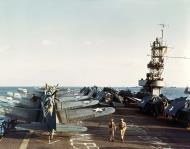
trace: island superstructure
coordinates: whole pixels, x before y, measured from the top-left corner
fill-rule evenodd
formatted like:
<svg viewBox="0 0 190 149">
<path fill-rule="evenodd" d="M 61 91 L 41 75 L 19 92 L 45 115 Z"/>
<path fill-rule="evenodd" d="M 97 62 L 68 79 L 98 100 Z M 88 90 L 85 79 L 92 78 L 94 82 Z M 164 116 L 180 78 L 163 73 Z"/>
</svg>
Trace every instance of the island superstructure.
<svg viewBox="0 0 190 149">
<path fill-rule="evenodd" d="M 162 23 L 162 27 L 161 32 L 162 34 L 160 38 L 157 37 L 155 41 L 151 44 L 151 59 L 149 63 L 147 65 L 147 69 L 148 67 L 149 71 L 146 75 L 146 79 L 143 79 L 139 80 L 139 86 L 141 86 L 143 87 L 142 91 L 152 96 L 159 96 L 161 93 L 161 88 L 163 88 L 165 86 L 164 79 L 162 76 L 162 74 L 164 70 L 164 57 L 167 51 L 167 47 L 165 43 L 164 45 L 163 34 L 164 25 Z"/>
</svg>

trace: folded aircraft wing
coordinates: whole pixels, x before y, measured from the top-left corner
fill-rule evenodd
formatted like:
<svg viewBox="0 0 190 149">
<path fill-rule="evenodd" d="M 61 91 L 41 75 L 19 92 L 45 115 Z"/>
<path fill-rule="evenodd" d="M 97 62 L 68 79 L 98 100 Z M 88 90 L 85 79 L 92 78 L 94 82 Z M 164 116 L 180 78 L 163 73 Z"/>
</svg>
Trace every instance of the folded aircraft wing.
<svg viewBox="0 0 190 149">
<path fill-rule="evenodd" d="M 3 105 L 1 102 L 0 107 L 0 114 L 11 117 L 11 118 L 16 119 L 24 120 L 29 121 L 38 121 L 40 120 L 40 116 L 42 112 L 41 109 L 28 108 L 18 107 L 14 105 L 9 104 L 5 103 L 7 104 L 3 103 Z"/>
<path fill-rule="evenodd" d="M 186 100 L 181 100 L 177 101 L 177 99 L 175 102 L 175 100 L 171 103 L 172 104 L 165 109 L 166 114 L 173 116 L 175 116 L 178 111 L 184 108 Z"/>
<path fill-rule="evenodd" d="M 129 99 L 135 102 L 141 102 L 141 99 L 133 97 L 128 97 Z"/>
<path fill-rule="evenodd" d="M 58 91 L 56 94 L 57 97 L 61 97 L 64 96 L 68 97 L 77 96 L 82 96 L 84 95 L 79 93 L 73 92 L 68 91 L 70 92 L 63 91 L 65 92 L 61 91 Z"/>
<path fill-rule="evenodd" d="M 115 112 L 115 109 L 111 107 L 103 107 L 99 108 L 91 108 L 77 109 L 73 109 L 63 110 L 57 111 L 59 119 L 61 122 L 68 123 L 70 121 L 77 120 L 81 120 L 93 118 L 98 117 L 109 115 Z"/>
<path fill-rule="evenodd" d="M 17 130 L 21 130 L 36 131 L 47 131 L 48 129 L 47 130 L 47 125 L 44 123 L 39 123 L 41 122 L 37 123 L 31 123 L 23 124 L 19 124 L 15 127 Z"/>
<path fill-rule="evenodd" d="M 91 98 L 92 97 L 86 96 L 63 96 L 59 97 L 59 100 L 63 102 L 68 101 L 74 101 L 87 100 Z"/>
<path fill-rule="evenodd" d="M 80 101 L 66 102 L 56 102 L 57 104 L 57 108 L 58 110 L 63 109 L 71 109 L 82 108 L 91 106 L 95 105 L 99 103 L 99 101 L 95 100 L 88 100 L 86 101 Z"/>
</svg>

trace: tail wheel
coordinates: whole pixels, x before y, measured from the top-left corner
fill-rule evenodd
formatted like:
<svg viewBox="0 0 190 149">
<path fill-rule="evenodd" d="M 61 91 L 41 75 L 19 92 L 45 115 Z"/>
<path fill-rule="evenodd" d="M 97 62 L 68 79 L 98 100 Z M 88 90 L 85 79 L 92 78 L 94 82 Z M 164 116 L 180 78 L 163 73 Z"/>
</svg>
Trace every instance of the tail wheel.
<svg viewBox="0 0 190 149">
<path fill-rule="evenodd" d="M 175 116 L 175 117 L 178 121 L 180 118 L 180 111 L 178 111 Z"/>
</svg>

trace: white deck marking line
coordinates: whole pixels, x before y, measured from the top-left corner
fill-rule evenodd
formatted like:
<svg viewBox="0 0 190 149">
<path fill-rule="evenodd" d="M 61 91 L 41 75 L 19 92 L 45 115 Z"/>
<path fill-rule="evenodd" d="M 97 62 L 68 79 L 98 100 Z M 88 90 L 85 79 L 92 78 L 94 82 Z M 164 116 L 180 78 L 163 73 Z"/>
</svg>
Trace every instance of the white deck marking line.
<svg viewBox="0 0 190 149">
<path fill-rule="evenodd" d="M 30 139 L 30 136 L 33 131 L 31 131 L 31 133 L 27 135 L 26 135 L 21 144 L 19 148 L 20 149 L 27 149 L 28 144 Z"/>
<path fill-rule="evenodd" d="M 26 149 L 28 145 L 29 141 L 29 137 L 28 139 L 23 139 L 23 140 L 19 148 L 20 149 Z"/>
<path fill-rule="evenodd" d="M 48 139 L 44 136 L 39 134 L 34 134 L 38 137 L 36 141 L 41 142 L 45 144 L 53 144 L 58 142 L 62 140 L 49 141 L 51 142 L 47 141 L 48 142 L 41 140 L 43 139 L 47 140 Z"/>
<path fill-rule="evenodd" d="M 50 142 L 47 144 L 53 144 L 59 142 L 61 140 L 58 140 Z"/>
<path fill-rule="evenodd" d="M 79 134 L 81 135 L 72 136 L 74 137 L 70 138 L 70 144 L 73 148 L 74 149 L 81 149 L 79 148 L 78 147 L 78 146 L 82 146 L 86 149 L 99 149 L 99 148 L 96 144 L 96 142 L 95 144 L 91 138 L 90 134 Z"/>
<path fill-rule="evenodd" d="M 53 144 L 58 142 L 62 140 L 57 140 L 50 142 L 48 142 L 40 140 L 36 140 L 36 141 L 41 142 L 45 144 Z"/>
</svg>

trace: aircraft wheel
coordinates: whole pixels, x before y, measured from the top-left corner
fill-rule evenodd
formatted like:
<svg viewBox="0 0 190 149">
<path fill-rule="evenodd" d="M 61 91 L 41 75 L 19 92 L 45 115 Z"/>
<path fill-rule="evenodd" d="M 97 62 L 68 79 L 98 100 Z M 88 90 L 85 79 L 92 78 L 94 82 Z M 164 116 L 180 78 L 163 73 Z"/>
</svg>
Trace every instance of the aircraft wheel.
<svg viewBox="0 0 190 149">
<path fill-rule="evenodd" d="M 178 111 L 175 116 L 175 117 L 178 121 L 182 118 L 181 117 L 180 111 Z"/>
<path fill-rule="evenodd" d="M 184 124 L 187 129 L 190 129 L 190 122 L 187 120 L 186 121 L 185 119 Z"/>
<path fill-rule="evenodd" d="M 158 112 L 157 114 L 156 110 L 153 111 L 153 116 L 156 117 L 158 117 Z"/>
<path fill-rule="evenodd" d="M 187 127 L 188 128 L 190 128 L 190 122 L 188 120 Z"/>
<path fill-rule="evenodd" d="M 150 110 L 150 105 L 148 104 L 147 103 L 143 109 L 144 113 L 148 114 Z"/>
<path fill-rule="evenodd" d="M 2 138 L 3 137 L 5 133 L 5 129 L 3 125 L 2 125 L 0 129 L 1 133 L 0 131 L 0 137 Z"/>
<path fill-rule="evenodd" d="M 140 112 L 142 112 L 142 107 L 139 108 Z"/>
<path fill-rule="evenodd" d="M 9 126 L 8 122 L 5 122 L 4 124 L 4 128 L 7 129 L 9 128 Z"/>
</svg>

